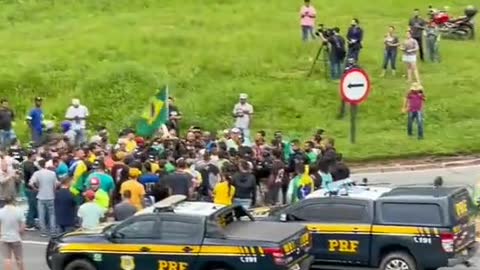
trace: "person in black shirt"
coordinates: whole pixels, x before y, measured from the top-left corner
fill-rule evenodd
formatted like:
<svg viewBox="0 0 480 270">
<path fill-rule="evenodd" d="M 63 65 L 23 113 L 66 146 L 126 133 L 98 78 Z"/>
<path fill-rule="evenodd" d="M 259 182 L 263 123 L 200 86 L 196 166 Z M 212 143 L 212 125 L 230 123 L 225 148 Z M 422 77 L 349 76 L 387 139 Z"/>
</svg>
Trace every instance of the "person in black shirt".
<svg viewBox="0 0 480 270">
<path fill-rule="evenodd" d="M 359 20 L 355 17 L 352 21 L 351 26 L 348 30 L 347 36 L 348 44 L 348 58 L 353 58 L 358 63 L 360 50 L 362 49 L 363 31 L 359 24 L 360 24 Z"/>
<path fill-rule="evenodd" d="M 189 169 L 188 168 L 186 161 L 182 158 L 177 161 L 177 171 L 164 177 L 161 181 L 161 183 L 166 185 L 171 191 L 171 195 L 184 195 L 190 198 L 193 194 L 193 176 L 185 170 Z"/>
<path fill-rule="evenodd" d="M 180 136 L 180 128 L 179 130 L 180 125 L 179 121 L 182 119 L 182 115 L 178 108 L 174 103 L 174 99 L 173 97 L 169 97 L 168 103 L 169 121 L 167 122 L 167 126 L 170 131 L 172 129 L 176 131 L 176 136 Z"/>
<path fill-rule="evenodd" d="M 339 35 L 340 31 L 339 27 L 332 28 L 333 32 L 327 37 L 322 37 L 325 41 L 329 43 L 330 53 L 330 65 L 331 79 L 336 80 L 340 79 L 341 73 L 341 65 L 345 59 L 346 52 L 345 47 L 345 39 Z"/>
<path fill-rule="evenodd" d="M 35 230 L 35 219 L 38 218 L 37 201 L 36 197 L 38 193 L 30 186 L 29 182 L 32 176 L 38 169 L 34 163 L 36 156 L 36 152 L 30 151 L 32 152 L 27 153 L 27 160 L 24 161 L 22 165 L 23 175 L 24 180 L 25 192 L 28 202 L 28 210 L 26 220 L 26 224 L 27 230 Z"/>
<path fill-rule="evenodd" d="M 0 133 L 1 131 L 0 146 L 4 148 L 5 148 L 9 146 L 12 139 L 15 137 L 12 128 L 12 124 L 14 120 L 14 114 L 13 110 L 9 107 L 8 101 L 6 99 L 2 99 L 0 102 Z"/>
</svg>

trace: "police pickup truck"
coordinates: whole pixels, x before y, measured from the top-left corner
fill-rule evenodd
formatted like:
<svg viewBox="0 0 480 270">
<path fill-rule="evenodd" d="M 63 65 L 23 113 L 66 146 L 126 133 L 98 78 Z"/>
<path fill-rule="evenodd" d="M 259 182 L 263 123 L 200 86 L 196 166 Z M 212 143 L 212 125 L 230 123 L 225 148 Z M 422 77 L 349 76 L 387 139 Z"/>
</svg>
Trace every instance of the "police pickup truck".
<svg viewBox="0 0 480 270">
<path fill-rule="evenodd" d="M 311 246 L 311 235 L 303 224 L 288 224 L 255 222 L 248 212 L 240 206 L 227 207 L 210 203 L 185 201 L 185 196 L 175 195 L 155 204 L 154 208 L 143 212 L 120 223 L 106 226 L 96 231 L 79 231 L 65 234 L 50 241 L 47 248 L 47 262 L 51 270 L 102 270 L 106 269 L 125 270 L 220 270 L 263 270 L 267 269 L 290 270 L 308 270 L 314 258 L 308 252 Z"/>
<path fill-rule="evenodd" d="M 474 206 L 467 188 L 461 187 L 406 186 L 402 187 L 365 187 L 355 186 L 343 191 L 338 191 L 337 195 L 327 195 L 324 190 L 315 191 L 306 199 L 291 205 L 268 208 L 252 209 L 251 214 L 258 219 L 305 224 L 312 233 L 313 243 L 311 254 L 315 256 L 315 264 L 320 262 L 319 268 L 333 269 L 366 268 L 374 268 L 382 270 L 431 270 L 459 264 L 469 265 L 469 259 L 476 253 L 477 245 L 475 238 Z"/>
</svg>

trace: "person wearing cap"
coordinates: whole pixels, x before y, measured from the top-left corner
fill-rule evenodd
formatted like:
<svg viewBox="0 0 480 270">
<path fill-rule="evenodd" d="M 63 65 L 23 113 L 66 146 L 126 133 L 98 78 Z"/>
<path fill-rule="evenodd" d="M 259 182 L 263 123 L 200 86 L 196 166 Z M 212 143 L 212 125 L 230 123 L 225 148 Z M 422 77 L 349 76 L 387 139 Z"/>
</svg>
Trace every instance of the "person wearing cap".
<svg viewBox="0 0 480 270">
<path fill-rule="evenodd" d="M 424 139 L 424 126 L 423 109 L 425 101 L 425 96 L 423 90 L 423 88 L 419 82 L 413 83 L 404 100 L 402 111 L 407 114 L 407 132 L 408 136 L 413 136 L 413 122 L 417 122 L 418 135 L 418 139 Z"/>
<path fill-rule="evenodd" d="M 92 167 L 94 171 L 90 173 L 86 180 L 86 188 L 89 189 L 91 188 L 91 184 L 93 180 L 94 179 L 98 179 L 100 183 L 99 182 L 99 187 L 110 196 L 112 195 L 115 188 L 115 183 L 112 176 L 107 173 L 106 172 L 105 164 L 100 160 L 98 159 L 93 162 Z"/>
<path fill-rule="evenodd" d="M 43 124 L 44 116 L 42 108 L 42 98 L 40 97 L 36 97 L 35 100 L 35 106 L 29 113 L 27 117 L 27 122 L 30 128 L 31 134 L 31 139 L 33 142 L 35 147 L 36 146 L 40 146 L 43 133 Z"/>
<path fill-rule="evenodd" d="M 90 186 L 89 190 L 91 190 L 95 192 L 95 201 L 99 206 L 103 208 L 108 209 L 110 205 L 110 197 L 108 193 L 99 187 L 101 183 L 99 178 L 93 177 L 95 178 L 91 178 L 89 182 Z"/>
<path fill-rule="evenodd" d="M 89 116 L 88 108 L 80 103 L 80 100 L 76 98 L 72 100 L 71 106 L 69 106 L 66 112 L 65 117 L 66 120 L 71 121 L 72 127 L 71 125 L 72 130 L 76 132 L 75 141 L 75 145 L 79 145 L 87 141 L 86 132 L 86 120 Z"/>
<path fill-rule="evenodd" d="M 131 192 L 131 201 L 134 206 L 139 210 L 143 209 L 144 205 L 144 197 L 146 193 L 145 190 L 144 186 L 140 183 L 138 181 L 139 176 L 140 178 L 141 172 L 138 168 L 132 168 L 132 166 L 129 170 L 129 180 L 128 180 L 121 184 L 120 193 L 120 194 L 124 194 L 125 191 L 128 190 Z"/>
<path fill-rule="evenodd" d="M 95 201 L 95 193 L 93 190 L 89 190 L 84 193 L 85 202 L 79 207 L 77 215 L 80 219 L 81 223 L 81 228 L 85 230 L 90 230 L 94 229 L 98 227 L 105 214 L 107 209 L 99 206 Z"/>
<path fill-rule="evenodd" d="M 240 129 L 242 132 L 244 137 L 249 138 L 250 136 L 250 129 L 251 121 L 253 116 L 254 110 L 253 106 L 249 103 L 247 102 L 248 96 L 247 94 L 243 93 L 239 95 L 239 101 L 234 107 L 233 111 L 233 115 L 235 119 L 235 127 Z"/>
</svg>

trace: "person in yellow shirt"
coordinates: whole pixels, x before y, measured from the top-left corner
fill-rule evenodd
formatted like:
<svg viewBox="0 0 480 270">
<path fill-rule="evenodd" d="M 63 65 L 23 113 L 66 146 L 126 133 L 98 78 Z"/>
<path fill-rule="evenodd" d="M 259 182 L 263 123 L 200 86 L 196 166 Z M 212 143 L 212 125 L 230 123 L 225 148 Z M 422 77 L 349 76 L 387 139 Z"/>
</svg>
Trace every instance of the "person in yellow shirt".
<svg viewBox="0 0 480 270">
<path fill-rule="evenodd" d="M 146 193 L 144 187 L 141 183 L 138 182 L 138 179 L 141 174 L 141 171 L 137 168 L 130 168 L 129 173 L 129 180 L 128 180 L 121 184 L 120 193 L 120 194 L 124 194 L 125 190 L 129 190 L 131 194 L 131 203 L 139 210 L 143 209 L 144 205 L 144 197 Z"/>
<path fill-rule="evenodd" d="M 128 132 L 125 139 L 126 139 L 125 144 L 126 142 L 125 148 L 128 153 L 133 153 L 137 147 L 137 144 L 135 140 L 135 135 L 133 131 L 128 131 Z"/>
<path fill-rule="evenodd" d="M 213 191 L 214 203 L 224 205 L 232 205 L 233 201 L 233 198 L 235 194 L 235 188 L 231 183 L 231 177 L 228 175 L 222 175 L 220 182 L 218 182 L 215 186 Z"/>
</svg>

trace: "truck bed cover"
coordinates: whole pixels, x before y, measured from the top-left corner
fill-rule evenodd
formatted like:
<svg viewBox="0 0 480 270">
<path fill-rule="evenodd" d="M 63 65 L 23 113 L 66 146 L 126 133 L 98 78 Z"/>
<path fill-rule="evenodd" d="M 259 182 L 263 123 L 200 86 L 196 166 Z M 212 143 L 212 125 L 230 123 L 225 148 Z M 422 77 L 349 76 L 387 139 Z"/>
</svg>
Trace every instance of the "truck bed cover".
<svg viewBox="0 0 480 270">
<path fill-rule="evenodd" d="M 272 242 L 280 243 L 289 238 L 300 231 L 306 227 L 301 224 L 292 224 L 273 222 L 261 222 L 243 221 L 239 221 L 231 224 L 225 229 L 225 234 L 227 238 L 233 239 L 252 240 Z"/>
</svg>

